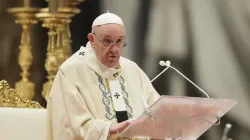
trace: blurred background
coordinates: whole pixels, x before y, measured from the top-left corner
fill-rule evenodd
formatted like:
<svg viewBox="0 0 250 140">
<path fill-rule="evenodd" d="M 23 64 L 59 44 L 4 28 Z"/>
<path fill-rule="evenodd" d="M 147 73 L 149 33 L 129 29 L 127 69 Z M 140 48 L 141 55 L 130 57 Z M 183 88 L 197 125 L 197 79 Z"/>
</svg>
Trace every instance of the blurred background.
<svg viewBox="0 0 250 140">
<path fill-rule="evenodd" d="M 213 98 L 221 98 L 236 99 L 240 102 L 223 117 L 219 126 L 214 126 L 201 136 L 200 140 L 220 140 L 226 123 L 232 124 L 232 128 L 228 136 L 234 140 L 249 140 L 250 136 L 250 61 L 250 0 L 139 0 L 86 0 L 76 5 L 81 11 L 74 15 L 70 24 L 71 42 L 70 46 L 72 53 L 76 52 L 81 46 L 85 46 L 87 42 L 87 35 L 91 30 L 91 26 L 94 19 L 99 15 L 108 11 L 119 15 L 125 23 L 127 39 L 129 44 L 124 48 L 123 56 L 128 58 L 137 63 L 151 79 L 163 69 L 159 64 L 159 60 L 170 60 L 173 66 L 178 69 L 202 88 Z M 19 48 L 21 41 L 22 29 L 21 25 L 15 23 L 16 17 L 11 13 L 7 12 L 7 8 L 18 7 L 23 7 L 26 0 L 1 0 L 0 5 L 0 80 L 3 79 L 7 80 L 11 87 L 15 87 L 16 82 L 21 79 L 20 73 L 22 70 L 19 64 L 19 56 L 20 52 Z M 45 68 L 45 64 L 48 42 L 48 28 L 42 27 L 43 21 L 38 19 L 37 23 L 30 27 L 30 40 L 32 57 L 32 63 L 29 69 L 29 80 L 35 83 L 34 95 L 31 100 L 38 101 L 42 106 L 46 107 L 46 101 L 42 95 L 43 85 L 47 80 L 47 72 Z M 165 74 L 156 80 L 153 84 L 157 91 L 162 95 L 175 95 L 199 97 L 206 97 L 201 92 L 172 70 L 168 70 Z M 46 8 L 50 4 L 45 0 L 32 0 L 28 3 L 31 7 L 42 8 Z"/>
</svg>

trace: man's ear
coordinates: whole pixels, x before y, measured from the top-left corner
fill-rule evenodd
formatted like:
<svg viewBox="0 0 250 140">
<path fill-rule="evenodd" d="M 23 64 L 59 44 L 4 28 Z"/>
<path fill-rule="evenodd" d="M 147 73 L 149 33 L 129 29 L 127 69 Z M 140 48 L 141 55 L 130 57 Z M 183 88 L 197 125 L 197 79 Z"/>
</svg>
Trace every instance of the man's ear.
<svg viewBox="0 0 250 140">
<path fill-rule="evenodd" d="M 90 43 L 92 48 L 94 48 L 94 35 L 91 33 L 90 32 L 87 36 L 88 39 Z"/>
</svg>

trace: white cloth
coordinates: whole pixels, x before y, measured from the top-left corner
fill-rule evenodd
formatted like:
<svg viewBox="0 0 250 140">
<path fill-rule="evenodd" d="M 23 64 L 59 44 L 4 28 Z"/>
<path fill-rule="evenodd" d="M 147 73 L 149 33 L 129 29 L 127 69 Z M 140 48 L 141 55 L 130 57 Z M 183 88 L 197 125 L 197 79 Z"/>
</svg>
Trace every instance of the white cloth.
<svg viewBox="0 0 250 140">
<path fill-rule="evenodd" d="M 121 69 L 108 68 L 100 63 L 91 47 L 87 46 L 88 47 L 83 47 L 62 64 L 54 80 L 50 95 L 48 102 L 48 123 L 49 131 L 48 140 L 64 140 L 69 139 L 73 140 L 77 139 L 92 140 L 102 140 L 111 139 L 111 136 L 108 136 L 109 130 L 111 123 L 116 121 L 114 109 L 110 95 L 108 84 L 108 80 L 120 80 L 121 88 L 123 91 L 123 95 L 129 119 L 133 119 L 140 115 L 145 110 L 140 98 L 141 88 L 150 81 L 143 71 L 133 62 L 125 58 L 121 57 L 120 62 Z M 148 102 L 149 105 L 159 98 L 159 95 L 151 85 L 146 88 L 142 93 Z"/>
<path fill-rule="evenodd" d="M 0 140 L 45 140 L 46 138 L 46 109 L 42 109 L 24 108 L 14 108 L 0 107 Z"/>
</svg>

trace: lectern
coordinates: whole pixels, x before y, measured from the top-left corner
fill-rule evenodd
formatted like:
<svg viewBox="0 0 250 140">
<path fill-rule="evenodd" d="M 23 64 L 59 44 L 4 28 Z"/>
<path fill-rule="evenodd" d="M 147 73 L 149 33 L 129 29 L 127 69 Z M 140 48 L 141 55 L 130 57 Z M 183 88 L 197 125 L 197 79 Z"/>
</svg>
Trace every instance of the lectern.
<svg viewBox="0 0 250 140">
<path fill-rule="evenodd" d="M 203 98 L 197 97 L 190 97 L 172 96 L 162 95 L 157 101 L 146 109 L 139 117 L 134 120 L 130 126 L 121 133 L 120 132 L 120 137 L 137 138 L 142 138 L 160 139 L 171 140 L 175 139 L 180 140 L 196 140 L 206 131 L 213 125 L 218 125 L 221 117 L 227 113 L 231 108 L 237 104 L 237 101 L 232 99 Z"/>
</svg>

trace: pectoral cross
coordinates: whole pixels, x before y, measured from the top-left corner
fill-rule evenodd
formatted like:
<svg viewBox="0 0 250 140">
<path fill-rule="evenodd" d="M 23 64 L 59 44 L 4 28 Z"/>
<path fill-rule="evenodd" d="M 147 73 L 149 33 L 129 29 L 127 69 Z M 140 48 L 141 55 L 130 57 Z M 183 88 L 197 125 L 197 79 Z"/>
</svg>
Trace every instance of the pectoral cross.
<svg viewBox="0 0 250 140">
<path fill-rule="evenodd" d="M 120 95 L 119 95 L 117 92 L 114 96 L 118 99 Z"/>
<path fill-rule="evenodd" d="M 84 55 L 86 53 L 84 52 L 79 52 L 79 55 Z"/>
<path fill-rule="evenodd" d="M 115 77 L 119 76 L 118 75 L 118 72 L 112 75 Z"/>
</svg>

